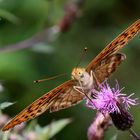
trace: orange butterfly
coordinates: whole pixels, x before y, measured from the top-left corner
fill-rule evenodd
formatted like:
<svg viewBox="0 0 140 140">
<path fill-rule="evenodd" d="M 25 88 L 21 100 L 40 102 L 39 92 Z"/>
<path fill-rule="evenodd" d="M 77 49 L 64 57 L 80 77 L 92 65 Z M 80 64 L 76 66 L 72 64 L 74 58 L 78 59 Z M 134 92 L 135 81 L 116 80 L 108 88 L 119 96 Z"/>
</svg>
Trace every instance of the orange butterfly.
<svg viewBox="0 0 140 140">
<path fill-rule="evenodd" d="M 67 108 L 78 103 L 84 99 L 86 97 L 79 91 L 79 87 L 85 90 L 83 91 L 87 91 L 92 88 L 95 88 L 96 84 L 96 81 L 95 76 L 100 83 L 102 82 L 111 75 L 111 74 L 117 67 L 125 58 L 125 55 L 121 53 L 117 53 L 120 49 L 124 47 L 128 42 L 131 39 L 139 32 L 140 28 L 140 20 L 138 20 L 134 23 L 124 31 L 108 45 L 96 56 L 86 68 L 74 68 L 72 72 L 72 80 L 66 81 L 66 82 L 47 93 L 35 101 L 30 105 L 27 107 L 16 116 L 7 124 L 2 128 L 2 131 L 5 131 L 9 129 L 14 127 L 16 125 L 26 121 L 30 119 L 32 119 L 38 116 L 44 112 L 48 110 L 51 112 L 59 111 L 59 110 Z"/>
</svg>

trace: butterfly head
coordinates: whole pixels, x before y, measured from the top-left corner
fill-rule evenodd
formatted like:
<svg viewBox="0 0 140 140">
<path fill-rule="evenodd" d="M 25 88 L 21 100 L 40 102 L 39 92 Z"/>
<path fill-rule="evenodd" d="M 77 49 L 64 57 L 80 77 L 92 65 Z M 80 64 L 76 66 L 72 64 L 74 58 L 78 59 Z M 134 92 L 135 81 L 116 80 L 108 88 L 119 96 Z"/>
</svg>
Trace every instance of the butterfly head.
<svg viewBox="0 0 140 140">
<path fill-rule="evenodd" d="M 72 72 L 72 79 L 79 80 L 83 79 L 84 78 L 85 68 L 74 68 Z"/>
<path fill-rule="evenodd" d="M 76 80 L 81 84 L 83 85 L 80 85 L 86 88 L 86 89 L 90 89 L 93 84 L 93 79 L 91 75 L 90 77 L 90 75 L 86 70 L 85 68 L 74 68 L 72 72 L 72 79 Z"/>
</svg>

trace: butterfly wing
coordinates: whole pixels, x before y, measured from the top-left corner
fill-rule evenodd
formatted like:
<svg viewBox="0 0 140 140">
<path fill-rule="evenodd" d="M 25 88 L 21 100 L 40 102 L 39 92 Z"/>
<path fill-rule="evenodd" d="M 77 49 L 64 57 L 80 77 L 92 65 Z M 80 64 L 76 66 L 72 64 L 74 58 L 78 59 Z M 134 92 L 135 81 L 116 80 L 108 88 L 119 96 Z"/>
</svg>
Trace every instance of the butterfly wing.
<svg viewBox="0 0 140 140">
<path fill-rule="evenodd" d="M 97 65 L 100 63 L 101 63 L 101 61 L 109 56 L 110 56 L 116 53 L 117 52 L 127 44 L 129 40 L 131 40 L 140 30 L 140 20 L 138 20 L 134 23 L 124 31 L 109 44 L 95 57 L 87 67 L 86 69 L 89 73 L 91 69 L 92 71 L 96 66 Z"/>
<path fill-rule="evenodd" d="M 14 127 L 16 125 L 34 118 L 38 116 L 48 110 L 56 111 L 56 105 L 58 105 L 57 110 L 58 112 L 58 110 L 66 108 L 78 103 L 83 100 L 84 96 L 80 93 L 74 90 L 73 87 L 75 84 L 76 83 L 72 80 L 70 80 L 57 87 L 49 92 L 45 94 L 35 101 L 30 105 L 27 107 L 16 116 L 7 124 L 2 128 L 2 131 L 5 131 L 9 129 Z M 59 99 L 63 97 L 63 100 L 61 100 Z"/>
<path fill-rule="evenodd" d="M 126 56 L 125 55 L 121 53 L 116 53 L 118 54 L 114 54 L 101 61 L 100 65 L 97 65 L 95 69 L 94 68 L 94 72 L 96 76 L 96 79 L 97 77 L 99 83 L 101 83 L 111 75 L 116 69 L 123 60 L 125 60 Z"/>
<path fill-rule="evenodd" d="M 124 31 L 116 38 L 101 51 L 91 62 L 87 67 L 86 70 L 88 72 L 92 71 L 91 70 L 95 72 L 98 80 L 101 82 L 105 79 L 103 78 L 110 76 L 110 75 L 116 68 L 124 59 L 125 58 L 124 55 L 119 54 L 115 54 L 128 43 L 140 30 L 140 20 L 138 20 L 135 22 L 129 27 Z M 101 73 L 100 71 L 101 69 Z"/>
<path fill-rule="evenodd" d="M 74 89 L 73 88 L 69 88 L 67 92 L 68 93 L 63 94 L 59 94 L 59 96 L 54 100 L 52 105 L 50 107 L 50 112 L 52 112 L 59 111 L 59 110 L 67 108 L 72 106 L 80 102 L 84 99 L 85 96 L 82 94 L 78 92 Z"/>
</svg>

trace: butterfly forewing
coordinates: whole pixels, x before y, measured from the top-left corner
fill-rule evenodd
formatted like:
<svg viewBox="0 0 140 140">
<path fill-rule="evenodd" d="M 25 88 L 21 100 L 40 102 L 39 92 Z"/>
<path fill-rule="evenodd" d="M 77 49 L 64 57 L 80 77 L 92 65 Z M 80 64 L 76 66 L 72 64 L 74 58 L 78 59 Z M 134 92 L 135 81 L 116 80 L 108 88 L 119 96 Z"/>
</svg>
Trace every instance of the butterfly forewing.
<svg viewBox="0 0 140 140">
<path fill-rule="evenodd" d="M 129 27 L 124 31 L 109 44 L 95 57 L 87 67 L 86 69 L 88 73 L 89 72 L 92 70 L 94 71 L 94 69 L 95 69 L 100 66 L 100 65 L 104 59 L 106 59 L 110 56 L 116 53 L 117 52 L 127 44 L 129 40 L 130 41 L 140 30 L 140 20 L 138 20 L 135 22 Z"/>
<path fill-rule="evenodd" d="M 4 126 L 2 130 L 5 131 L 9 129 L 14 127 L 16 125 L 26 121 L 34 118 L 38 116 L 47 110 L 54 111 L 66 108 L 71 106 L 83 100 L 84 96 L 73 89 L 73 87 L 75 84 L 76 83 L 72 80 L 70 80 L 66 82 L 52 90 L 41 97 L 35 101 L 30 105 L 22 111 L 6 125 Z"/>
</svg>

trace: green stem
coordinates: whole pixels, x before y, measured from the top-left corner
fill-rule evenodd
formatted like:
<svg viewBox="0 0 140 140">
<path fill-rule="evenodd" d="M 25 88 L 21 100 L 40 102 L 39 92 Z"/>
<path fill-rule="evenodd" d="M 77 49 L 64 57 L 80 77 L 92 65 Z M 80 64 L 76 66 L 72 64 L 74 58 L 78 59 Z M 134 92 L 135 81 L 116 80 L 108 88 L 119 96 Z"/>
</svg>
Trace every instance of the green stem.
<svg viewBox="0 0 140 140">
<path fill-rule="evenodd" d="M 131 128 L 128 130 L 135 140 L 140 140 L 140 138 L 132 128 Z"/>
</svg>

